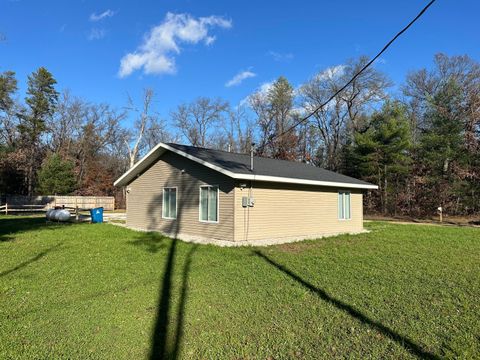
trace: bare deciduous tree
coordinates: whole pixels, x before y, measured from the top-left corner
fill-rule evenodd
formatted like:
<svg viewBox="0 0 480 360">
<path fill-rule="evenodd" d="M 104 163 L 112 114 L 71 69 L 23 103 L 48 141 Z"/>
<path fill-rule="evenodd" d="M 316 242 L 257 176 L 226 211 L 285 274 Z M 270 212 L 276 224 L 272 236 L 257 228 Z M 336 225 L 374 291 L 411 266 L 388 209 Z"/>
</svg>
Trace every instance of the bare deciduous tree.
<svg viewBox="0 0 480 360">
<path fill-rule="evenodd" d="M 179 105 L 176 110 L 171 113 L 171 115 L 174 125 L 193 146 L 197 146 L 204 147 L 215 144 L 215 141 L 211 141 L 218 135 L 218 126 L 222 126 L 225 114 L 229 108 L 229 104 L 225 101 L 221 99 L 212 99 L 204 97 L 200 97 L 191 103 Z"/>
<path fill-rule="evenodd" d="M 1 144 L 4 144 L 8 146 L 12 146 L 17 133 L 18 117 L 15 115 L 21 111 L 19 104 L 15 101 L 14 96 L 17 90 L 17 81 L 15 77 L 15 73 L 12 71 L 7 71 L 0 74 L 0 136 Z"/>
<path fill-rule="evenodd" d="M 142 108 L 140 109 L 136 108 L 132 99 L 129 96 L 129 109 L 133 111 L 137 114 L 138 118 L 135 120 L 133 129 L 125 140 L 126 145 L 128 150 L 129 158 L 129 167 L 133 167 L 133 166 L 137 160 L 144 135 L 146 128 L 148 123 L 151 118 L 150 110 L 151 104 L 154 94 L 152 89 L 149 88 L 144 90 Z"/>
<path fill-rule="evenodd" d="M 416 133 L 415 139 L 418 137 L 418 132 L 424 127 L 423 120 L 430 101 L 446 83 L 453 80 L 459 85 L 467 99 L 465 106 L 465 124 L 466 136 L 469 146 L 475 148 L 475 139 L 480 127 L 480 64 L 467 56 L 454 56 L 450 57 L 441 53 L 434 56 L 434 68 L 430 70 L 422 69 L 408 74 L 405 85 L 402 88 L 404 94 L 407 98 L 406 102 L 409 106 L 410 113 L 412 124 L 412 128 Z"/>
<path fill-rule="evenodd" d="M 121 122 L 125 117 L 125 113 L 117 111 L 104 104 L 95 105 L 88 105 L 85 110 L 80 132 L 73 148 L 73 152 L 76 159 L 78 170 L 78 183 L 82 183 L 90 163 L 97 160 L 99 154 L 104 154 L 113 153 L 117 143 L 125 137 L 125 130 L 120 126 Z M 90 174 L 93 176 L 96 174 Z"/>
<path fill-rule="evenodd" d="M 78 139 L 81 133 L 84 119 L 86 118 L 89 105 L 79 98 L 72 96 L 69 90 L 64 90 L 60 96 L 57 105 L 56 112 L 52 118 L 47 123 L 48 133 L 46 138 L 49 149 L 54 153 L 71 154 L 75 139 Z"/>
<path fill-rule="evenodd" d="M 143 137 L 142 144 L 141 148 L 143 153 L 148 151 L 161 142 L 177 142 L 178 138 L 172 135 L 167 128 L 165 121 L 161 118 L 157 116 L 152 116 L 149 120 Z"/>
<path fill-rule="evenodd" d="M 345 139 L 353 132 L 361 129 L 364 115 L 374 109 L 375 105 L 386 99 L 385 89 L 391 85 L 387 77 L 374 68 L 369 68 L 352 82 L 352 84 L 335 97 L 331 102 L 314 114 L 313 120 L 317 127 L 319 137 L 321 141 L 318 152 L 320 156 L 319 163 L 326 168 L 333 170 L 338 170 L 341 160 L 340 151 Z M 356 60 L 350 60 L 344 65 L 335 66 L 322 71 L 317 74 L 301 87 L 300 91 L 303 105 L 308 114 L 316 109 L 335 93 L 357 73 L 368 61 L 364 56 Z"/>
<path fill-rule="evenodd" d="M 250 106 L 257 116 L 257 124 L 260 130 L 260 143 L 257 149 L 257 153 L 262 156 L 270 156 L 274 158 L 293 160 L 297 159 L 296 146 L 298 138 L 295 130 L 289 130 L 295 122 L 294 101 L 294 89 L 285 77 L 279 77 L 273 84 L 266 89 L 261 89 L 249 97 Z"/>
<path fill-rule="evenodd" d="M 228 147 L 227 149 L 233 152 L 245 153 L 249 153 L 253 139 L 254 125 L 249 117 L 245 106 L 239 106 L 234 109 L 229 109 L 226 129 L 228 142 Z"/>
</svg>

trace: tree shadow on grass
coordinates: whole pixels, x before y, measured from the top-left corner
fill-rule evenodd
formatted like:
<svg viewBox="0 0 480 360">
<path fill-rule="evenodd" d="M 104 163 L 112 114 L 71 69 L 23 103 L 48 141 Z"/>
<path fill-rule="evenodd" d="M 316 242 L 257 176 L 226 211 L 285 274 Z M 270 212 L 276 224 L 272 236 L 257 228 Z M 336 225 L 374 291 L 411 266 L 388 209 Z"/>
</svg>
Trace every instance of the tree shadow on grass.
<svg viewBox="0 0 480 360">
<path fill-rule="evenodd" d="M 157 308 L 157 316 L 154 331 L 152 337 L 152 344 L 150 356 L 150 359 L 163 359 L 168 355 L 167 348 L 167 336 L 171 298 L 172 279 L 172 275 L 174 268 L 175 255 L 177 246 L 177 240 L 172 240 L 164 270 L 162 284 L 160 291 L 159 300 Z"/>
<path fill-rule="evenodd" d="M 2 272 L 0 272 L 0 277 L 3 277 L 9 274 L 19 270 L 31 264 L 40 260 L 44 257 L 49 253 L 54 251 L 63 244 L 59 243 L 39 253 L 35 256 L 19 264 L 13 268 L 10 269 Z"/>
<path fill-rule="evenodd" d="M 156 253 L 161 250 L 167 248 L 167 243 L 169 239 L 161 234 L 156 232 L 147 232 L 138 237 L 136 240 L 130 241 L 130 244 L 141 247 L 150 253 Z"/>
<path fill-rule="evenodd" d="M 58 301 L 54 302 L 49 302 L 50 311 L 55 312 L 58 308 L 62 308 L 70 306 L 74 306 L 78 307 L 82 303 L 90 301 L 106 301 L 105 297 L 112 295 L 126 293 L 131 290 L 149 286 L 153 284 L 157 283 L 157 280 L 150 280 L 148 281 L 136 281 L 116 288 L 103 290 L 98 291 L 94 293 L 82 296 L 75 297 L 71 299 Z M 24 317 L 30 314 L 34 314 L 40 312 L 45 313 L 46 309 L 44 306 L 39 306 L 37 307 L 29 307 L 28 310 L 21 312 L 17 312 L 11 316 L 11 319 L 19 319 Z"/>
<path fill-rule="evenodd" d="M 333 305 L 338 309 L 341 310 L 354 318 L 384 334 L 396 342 L 417 357 L 425 359 L 440 359 L 440 357 L 425 350 L 419 345 L 408 338 L 399 334 L 381 323 L 370 318 L 350 305 L 329 295 L 325 290 L 319 288 L 308 282 L 284 266 L 276 262 L 258 250 L 253 251 L 255 255 L 261 258 L 274 267 L 290 277 L 301 285 L 315 294 L 324 301 Z"/>
<path fill-rule="evenodd" d="M 57 228 L 55 227 L 66 226 L 71 225 L 71 223 L 64 223 L 60 224 L 54 223 L 47 223 L 45 217 L 23 217 L 21 216 L 13 218 L 9 217 L 7 218 L 3 218 L 0 215 L 0 242 L 5 242 L 15 240 L 15 234 L 38 230 L 38 229 Z"/>
</svg>

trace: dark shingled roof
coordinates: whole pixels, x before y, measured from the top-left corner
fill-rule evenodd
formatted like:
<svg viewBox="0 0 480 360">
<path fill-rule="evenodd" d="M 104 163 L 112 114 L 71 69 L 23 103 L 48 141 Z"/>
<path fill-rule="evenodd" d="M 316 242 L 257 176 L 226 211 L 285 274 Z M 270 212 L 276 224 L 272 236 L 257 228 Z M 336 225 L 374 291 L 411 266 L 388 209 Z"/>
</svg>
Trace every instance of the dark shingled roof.
<svg viewBox="0 0 480 360">
<path fill-rule="evenodd" d="M 250 169 L 250 155 L 246 154 L 241 154 L 209 149 L 171 143 L 167 143 L 167 145 L 185 153 L 234 173 L 241 174 L 249 174 L 266 176 L 281 177 L 306 180 L 333 182 L 349 184 L 368 185 L 372 185 L 370 183 L 304 163 L 266 158 L 254 156 L 254 168 L 253 173 Z"/>
</svg>

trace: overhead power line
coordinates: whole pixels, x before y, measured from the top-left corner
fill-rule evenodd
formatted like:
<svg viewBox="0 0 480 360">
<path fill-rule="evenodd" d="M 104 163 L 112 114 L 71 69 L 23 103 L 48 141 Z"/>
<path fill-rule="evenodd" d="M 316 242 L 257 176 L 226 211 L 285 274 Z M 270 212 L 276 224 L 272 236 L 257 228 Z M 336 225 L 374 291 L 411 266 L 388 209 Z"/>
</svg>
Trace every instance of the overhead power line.
<svg viewBox="0 0 480 360">
<path fill-rule="evenodd" d="M 273 136 L 268 139 L 270 140 L 261 147 L 263 147 L 267 144 L 272 142 L 273 140 L 286 134 L 309 119 L 313 116 L 331 101 L 339 94 L 344 90 L 359 76 L 377 60 L 392 44 L 394 42 L 416 22 L 427 10 L 436 0 L 431 0 L 413 19 L 390 40 L 380 51 L 352 77 L 349 81 L 325 101 L 314 110 L 305 116 L 296 123 L 286 130 L 279 134 Z"/>
</svg>

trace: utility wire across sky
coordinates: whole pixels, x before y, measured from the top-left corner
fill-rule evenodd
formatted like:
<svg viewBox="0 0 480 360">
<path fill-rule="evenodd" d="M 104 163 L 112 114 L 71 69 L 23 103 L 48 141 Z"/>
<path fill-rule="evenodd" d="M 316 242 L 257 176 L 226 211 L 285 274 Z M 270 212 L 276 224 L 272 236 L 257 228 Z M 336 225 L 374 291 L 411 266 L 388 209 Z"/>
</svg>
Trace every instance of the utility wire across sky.
<svg viewBox="0 0 480 360">
<path fill-rule="evenodd" d="M 267 144 L 271 144 L 275 139 L 283 136 L 305 122 L 313 116 L 330 102 L 338 95 L 344 90 L 359 76 L 377 60 L 389 47 L 421 17 L 436 0 L 431 0 L 413 19 L 390 40 L 377 54 L 354 75 L 348 82 L 314 110 L 307 115 L 302 118 L 296 123 L 290 127 L 286 130 L 279 134 L 273 135 L 268 139 L 268 141 L 261 146 L 262 150 Z"/>
</svg>

